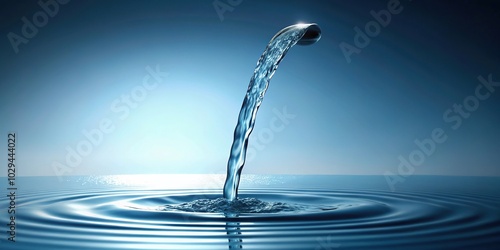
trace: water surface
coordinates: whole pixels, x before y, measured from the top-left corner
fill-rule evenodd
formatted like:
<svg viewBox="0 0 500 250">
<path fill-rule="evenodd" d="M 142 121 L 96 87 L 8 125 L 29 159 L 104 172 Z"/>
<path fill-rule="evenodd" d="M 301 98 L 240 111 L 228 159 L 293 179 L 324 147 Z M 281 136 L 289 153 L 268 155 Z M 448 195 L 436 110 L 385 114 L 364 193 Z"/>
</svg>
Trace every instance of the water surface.
<svg viewBox="0 0 500 250">
<path fill-rule="evenodd" d="M 243 202 L 235 210 L 224 204 L 209 204 L 204 208 L 229 208 L 225 210 L 190 211 L 195 200 L 204 200 L 210 203 L 221 199 L 221 189 L 216 187 L 222 183 L 225 176 L 181 175 L 68 177 L 61 183 L 50 177 L 25 177 L 18 180 L 17 243 L 6 242 L 6 233 L 2 233 L 2 249 L 239 249 L 389 249 L 498 249 L 500 242 L 500 198 L 498 194 L 500 178 L 476 177 L 411 177 L 394 192 L 390 192 L 383 176 L 243 176 L 240 197 Z M 1 225 L 7 224 L 6 211 L 0 213 Z M 171 209 L 182 204 L 187 210 Z M 0 205 L 5 208 L 6 202 L 3 198 Z"/>
</svg>

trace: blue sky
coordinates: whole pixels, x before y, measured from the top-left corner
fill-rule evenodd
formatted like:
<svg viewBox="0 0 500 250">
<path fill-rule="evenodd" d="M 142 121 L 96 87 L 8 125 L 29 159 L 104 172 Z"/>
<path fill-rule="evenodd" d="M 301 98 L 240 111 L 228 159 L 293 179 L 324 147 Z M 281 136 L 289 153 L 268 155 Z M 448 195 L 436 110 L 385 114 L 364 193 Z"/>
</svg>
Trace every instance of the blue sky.
<svg viewBox="0 0 500 250">
<path fill-rule="evenodd" d="M 272 174 L 357 174 L 380 175 L 402 171 L 398 167 L 405 161 L 412 165 L 413 174 L 460 175 L 500 175 L 500 112 L 500 86 L 499 58 L 498 4 L 493 1 L 312 1 L 244 1 L 234 6 L 222 0 L 217 4 L 228 9 L 219 15 L 212 1 L 70 1 L 65 4 L 60 0 L 57 12 L 51 4 L 52 15 L 36 14 L 45 10 L 34 1 L 7 1 L 1 11 L 1 92 L 2 138 L 6 139 L 9 130 L 17 133 L 17 162 L 20 175 L 63 175 L 225 173 L 234 128 L 244 95 L 256 63 L 268 42 L 279 29 L 300 22 L 315 22 L 322 28 L 322 38 L 318 43 L 307 47 L 297 46 L 291 49 L 275 74 L 257 117 L 256 126 L 250 139 L 248 160 L 243 173 Z M 24 17 L 31 22 L 38 17 L 38 31 L 23 35 Z M 369 41 L 356 41 L 356 26 L 365 32 L 366 25 L 371 26 Z M 386 25 L 381 25 L 371 13 L 392 13 Z M 357 52 L 346 57 L 341 44 L 352 46 Z M 12 46 L 12 33 L 28 41 Z M 1 143 L 0 149 L 6 152 L 7 143 Z"/>
</svg>

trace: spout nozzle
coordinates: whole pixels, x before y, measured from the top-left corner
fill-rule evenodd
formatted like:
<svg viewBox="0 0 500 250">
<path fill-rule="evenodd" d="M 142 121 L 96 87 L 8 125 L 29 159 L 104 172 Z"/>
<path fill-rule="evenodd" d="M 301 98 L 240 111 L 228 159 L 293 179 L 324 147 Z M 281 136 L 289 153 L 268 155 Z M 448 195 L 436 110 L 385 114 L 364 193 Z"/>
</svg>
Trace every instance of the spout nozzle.
<svg viewBox="0 0 500 250">
<path fill-rule="evenodd" d="M 272 41 L 276 39 L 284 33 L 297 28 L 306 29 L 306 31 L 304 34 L 297 42 L 298 45 L 310 45 L 316 43 L 321 37 L 321 30 L 319 26 L 315 23 L 310 23 L 312 24 L 297 24 L 289 26 L 283 29 L 276 34 L 271 40 Z"/>
<path fill-rule="evenodd" d="M 321 36 L 321 31 L 320 27 L 316 24 L 314 23 L 312 24 L 307 24 L 309 25 L 307 29 L 307 30 L 303 36 L 297 43 L 299 45 L 310 45 L 315 43 L 320 40 Z"/>
</svg>

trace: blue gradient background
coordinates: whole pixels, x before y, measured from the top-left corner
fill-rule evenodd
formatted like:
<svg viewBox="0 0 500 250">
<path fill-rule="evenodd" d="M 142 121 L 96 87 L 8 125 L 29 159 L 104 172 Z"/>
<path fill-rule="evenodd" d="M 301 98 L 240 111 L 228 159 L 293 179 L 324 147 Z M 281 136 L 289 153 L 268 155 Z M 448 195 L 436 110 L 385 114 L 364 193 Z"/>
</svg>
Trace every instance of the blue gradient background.
<svg viewBox="0 0 500 250">
<path fill-rule="evenodd" d="M 97 128 L 103 118 L 112 119 L 115 129 L 67 175 L 203 173 L 224 173 L 238 113 L 257 60 L 273 35 L 284 27 L 300 22 L 316 22 L 322 27 L 323 35 L 319 43 L 306 47 L 294 47 L 284 59 L 274 77 L 258 114 L 255 130 L 250 139 L 254 154 L 245 166 L 244 173 L 263 174 L 354 174 L 381 175 L 389 171 L 396 173 L 400 155 L 406 158 L 416 147 L 413 140 L 429 138 L 433 129 L 442 127 L 448 137 L 422 165 L 415 167 L 415 174 L 452 175 L 500 175 L 500 87 L 454 131 L 443 119 L 444 112 L 474 93 L 480 75 L 500 81 L 499 61 L 500 57 L 499 37 L 500 9 L 496 1 L 401 1 L 402 13 L 393 16 L 390 24 L 348 63 L 339 47 L 340 42 L 353 43 L 355 26 L 363 27 L 372 17 L 369 11 L 386 9 L 387 1 L 244 1 L 220 20 L 211 1 L 77 1 L 73 0 L 59 10 L 28 44 L 21 44 L 16 55 L 7 37 L 9 31 L 20 35 L 23 15 L 30 18 L 41 9 L 35 1 L 3 1 L 1 13 L 0 65 L 1 103 L 2 162 L 6 163 L 7 131 L 18 132 L 17 159 L 19 176 L 55 175 L 54 162 L 65 163 L 66 149 L 85 139 L 81 131 Z M 146 66 L 157 66 L 170 74 L 123 121 L 110 109 L 111 103 L 140 84 L 147 73 Z M 273 138 L 264 143 L 259 138 L 276 115 L 273 111 L 285 108 L 296 117 L 282 130 L 273 134 Z M 265 146 L 262 150 L 255 149 L 256 142 Z"/>
</svg>

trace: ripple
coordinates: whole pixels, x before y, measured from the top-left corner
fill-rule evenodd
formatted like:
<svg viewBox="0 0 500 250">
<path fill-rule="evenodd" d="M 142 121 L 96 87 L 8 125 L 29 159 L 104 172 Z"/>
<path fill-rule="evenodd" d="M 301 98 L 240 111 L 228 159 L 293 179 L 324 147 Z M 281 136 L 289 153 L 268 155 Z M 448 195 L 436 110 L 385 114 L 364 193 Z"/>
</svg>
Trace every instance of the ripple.
<svg viewBox="0 0 500 250">
<path fill-rule="evenodd" d="M 335 191 L 313 190 L 259 190 L 241 190 L 241 198 L 232 203 L 222 198 L 218 192 L 200 194 L 198 190 L 160 190 L 152 191 L 130 190 L 109 190 L 80 193 L 38 193 L 24 196 L 20 202 L 18 222 L 23 240 L 16 244 L 22 249 L 31 249 L 35 246 L 44 249 L 67 249 L 73 246 L 84 249 L 226 249 L 233 247 L 248 249 L 333 249 L 338 247 L 349 249 L 454 249 L 466 247 L 488 249 L 499 244 L 500 225 L 499 198 L 467 195 L 416 193 L 392 193 L 388 192 L 341 190 Z"/>
</svg>

